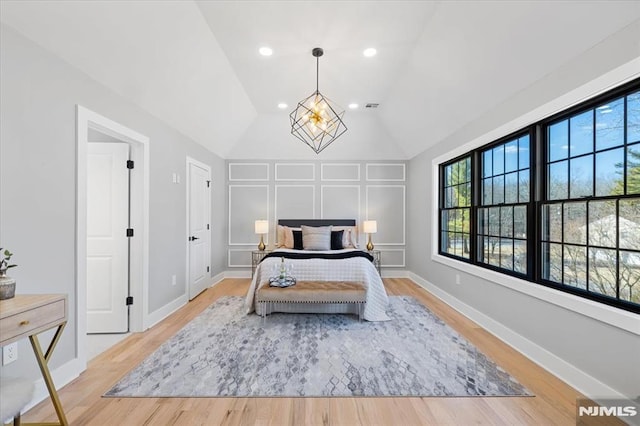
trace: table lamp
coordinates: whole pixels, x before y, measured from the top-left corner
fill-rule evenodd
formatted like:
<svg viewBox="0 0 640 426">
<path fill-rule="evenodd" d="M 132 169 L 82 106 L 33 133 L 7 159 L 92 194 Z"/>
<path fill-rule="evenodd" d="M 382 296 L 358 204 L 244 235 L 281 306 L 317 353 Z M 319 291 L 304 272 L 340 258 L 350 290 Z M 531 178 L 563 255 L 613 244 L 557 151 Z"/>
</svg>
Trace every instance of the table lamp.
<svg viewBox="0 0 640 426">
<path fill-rule="evenodd" d="M 256 220 L 255 223 L 255 233 L 260 235 L 261 236 L 260 241 L 258 248 L 260 251 L 264 251 L 266 247 L 263 238 L 264 234 L 267 234 L 269 231 L 269 225 L 267 220 Z"/>
<path fill-rule="evenodd" d="M 370 251 L 374 249 L 374 245 L 372 242 L 371 238 L 371 234 L 378 232 L 377 231 L 377 221 L 373 220 L 367 220 L 369 221 L 364 221 L 363 226 L 363 231 L 368 234 L 368 242 L 366 246 L 367 250 Z"/>
</svg>

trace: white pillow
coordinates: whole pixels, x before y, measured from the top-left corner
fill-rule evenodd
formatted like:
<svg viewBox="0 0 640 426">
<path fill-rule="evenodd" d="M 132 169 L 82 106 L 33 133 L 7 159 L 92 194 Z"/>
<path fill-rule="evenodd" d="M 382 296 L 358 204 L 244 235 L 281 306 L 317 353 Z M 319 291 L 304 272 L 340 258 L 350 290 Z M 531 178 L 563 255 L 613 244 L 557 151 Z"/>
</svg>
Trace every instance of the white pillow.
<svg viewBox="0 0 640 426">
<path fill-rule="evenodd" d="M 331 228 L 333 231 L 337 231 L 344 230 L 343 237 L 343 248 L 358 248 L 357 239 L 357 228 L 354 226 L 336 226 Z"/>
<path fill-rule="evenodd" d="M 331 250 L 331 232 L 332 228 L 331 226 L 319 227 L 313 227 L 301 225 L 302 233 L 303 246 L 305 250 Z"/>
</svg>

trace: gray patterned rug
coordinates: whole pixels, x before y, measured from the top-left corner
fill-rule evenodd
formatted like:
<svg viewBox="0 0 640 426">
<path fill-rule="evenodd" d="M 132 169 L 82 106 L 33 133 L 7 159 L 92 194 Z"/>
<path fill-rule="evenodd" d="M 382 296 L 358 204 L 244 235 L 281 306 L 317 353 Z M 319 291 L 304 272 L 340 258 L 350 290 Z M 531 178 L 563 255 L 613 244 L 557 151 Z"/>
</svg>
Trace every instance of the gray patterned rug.
<svg viewBox="0 0 640 426">
<path fill-rule="evenodd" d="M 359 322 L 356 316 L 332 314 L 272 314 L 264 322 L 256 315 L 244 315 L 243 297 L 223 297 L 210 306 L 117 383 L 105 396 L 120 397 L 305 396 L 496 396 L 531 395 L 526 389 L 415 299 L 403 296 L 390 298 L 388 313 L 392 320 L 384 322 Z"/>
</svg>

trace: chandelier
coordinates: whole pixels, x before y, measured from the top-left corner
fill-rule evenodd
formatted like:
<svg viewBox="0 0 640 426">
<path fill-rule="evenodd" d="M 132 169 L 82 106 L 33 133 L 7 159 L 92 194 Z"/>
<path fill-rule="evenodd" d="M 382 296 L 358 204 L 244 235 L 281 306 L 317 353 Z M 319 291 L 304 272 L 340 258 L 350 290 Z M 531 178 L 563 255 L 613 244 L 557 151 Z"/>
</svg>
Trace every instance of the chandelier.
<svg viewBox="0 0 640 426">
<path fill-rule="evenodd" d="M 323 48 L 313 48 L 312 55 L 316 58 L 317 66 L 316 91 L 309 96 L 298 103 L 296 109 L 292 111 L 290 115 L 291 127 L 291 133 L 310 147 L 318 154 L 345 132 L 347 128 L 342 120 L 344 113 L 338 106 L 318 91 L 319 71 L 319 57 L 323 55 Z"/>
</svg>

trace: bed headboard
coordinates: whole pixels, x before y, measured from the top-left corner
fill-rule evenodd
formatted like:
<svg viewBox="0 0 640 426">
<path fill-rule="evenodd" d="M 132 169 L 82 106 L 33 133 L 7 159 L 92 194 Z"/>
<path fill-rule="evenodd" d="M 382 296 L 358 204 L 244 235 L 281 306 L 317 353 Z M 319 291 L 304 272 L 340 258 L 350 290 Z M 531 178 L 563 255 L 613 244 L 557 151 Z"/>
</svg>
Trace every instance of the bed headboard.
<svg viewBox="0 0 640 426">
<path fill-rule="evenodd" d="M 318 227 L 319 226 L 356 226 L 356 219 L 278 219 L 278 225 L 296 228 L 301 226 L 301 225 Z"/>
</svg>

